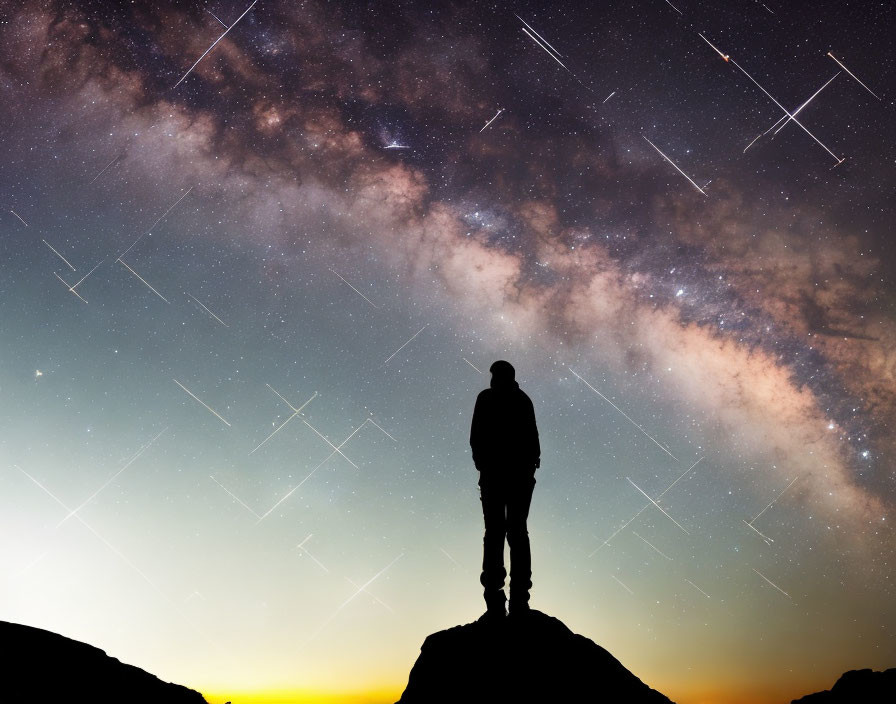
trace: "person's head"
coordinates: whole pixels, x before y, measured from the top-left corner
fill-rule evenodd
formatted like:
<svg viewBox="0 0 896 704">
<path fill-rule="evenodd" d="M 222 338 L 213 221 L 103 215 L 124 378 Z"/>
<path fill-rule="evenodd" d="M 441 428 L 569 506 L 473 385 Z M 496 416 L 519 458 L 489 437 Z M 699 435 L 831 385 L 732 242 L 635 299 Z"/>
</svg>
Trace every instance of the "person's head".
<svg viewBox="0 0 896 704">
<path fill-rule="evenodd" d="M 515 376 L 515 369 L 509 362 L 502 360 L 498 360 L 492 364 L 489 370 L 492 375 L 493 382 L 504 383 L 508 383 L 514 380 Z"/>
</svg>

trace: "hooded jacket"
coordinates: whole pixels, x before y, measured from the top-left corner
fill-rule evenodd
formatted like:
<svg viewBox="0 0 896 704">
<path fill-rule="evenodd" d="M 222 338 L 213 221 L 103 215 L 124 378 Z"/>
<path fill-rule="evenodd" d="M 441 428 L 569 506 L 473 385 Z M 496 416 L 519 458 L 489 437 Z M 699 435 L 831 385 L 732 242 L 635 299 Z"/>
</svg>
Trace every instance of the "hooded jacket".
<svg viewBox="0 0 896 704">
<path fill-rule="evenodd" d="M 530 466 L 534 468 L 540 461 L 540 446 L 533 405 L 531 400 L 514 379 L 503 379 L 493 376 L 490 388 L 481 391 L 477 397 L 472 418 L 470 441 L 474 463 L 479 471 L 499 466 Z"/>
</svg>

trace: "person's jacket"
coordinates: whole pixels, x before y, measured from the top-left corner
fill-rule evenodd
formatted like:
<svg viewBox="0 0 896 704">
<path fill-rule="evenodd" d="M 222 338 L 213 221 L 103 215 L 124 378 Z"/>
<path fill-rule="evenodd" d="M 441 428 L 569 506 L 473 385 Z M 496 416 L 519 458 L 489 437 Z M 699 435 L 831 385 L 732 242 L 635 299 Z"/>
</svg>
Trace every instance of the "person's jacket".
<svg viewBox="0 0 896 704">
<path fill-rule="evenodd" d="M 515 380 L 497 380 L 493 378 L 491 387 L 480 392 L 476 399 L 471 427 L 470 442 L 474 464 L 480 470 L 501 466 L 521 466 L 530 467 L 532 471 L 540 464 L 540 445 L 532 401 Z"/>
</svg>

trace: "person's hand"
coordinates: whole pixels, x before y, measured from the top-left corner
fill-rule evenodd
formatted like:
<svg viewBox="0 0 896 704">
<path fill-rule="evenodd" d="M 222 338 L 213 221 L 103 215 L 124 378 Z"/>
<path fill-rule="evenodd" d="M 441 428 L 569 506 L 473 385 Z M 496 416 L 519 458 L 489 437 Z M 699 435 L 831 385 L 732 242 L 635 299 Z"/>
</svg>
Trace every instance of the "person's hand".
<svg viewBox="0 0 896 704">
<path fill-rule="evenodd" d="M 539 458 L 535 460 L 535 464 L 534 465 L 536 469 L 540 468 L 540 458 Z"/>
</svg>

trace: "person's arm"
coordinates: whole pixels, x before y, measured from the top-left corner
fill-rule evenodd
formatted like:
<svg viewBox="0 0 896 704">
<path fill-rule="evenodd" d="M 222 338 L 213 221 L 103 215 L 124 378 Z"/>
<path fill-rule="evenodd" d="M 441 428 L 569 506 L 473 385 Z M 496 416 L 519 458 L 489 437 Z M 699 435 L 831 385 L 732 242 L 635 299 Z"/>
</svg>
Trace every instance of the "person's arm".
<svg viewBox="0 0 896 704">
<path fill-rule="evenodd" d="M 540 467 L 540 445 L 538 432 L 533 405 L 530 398 L 528 401 L 528 414 L 529 434 L 531 445 L 531 450 L 534 461 L 534 465 L 536 469 Z"/>
<path fill-rule="evenodd" d="M 475 466 L 479 471 L 479 452 L 481 448 L 481 429 L 483 410 L 482 405 L 482 398 L 480 394 L 476 400 L 473 413 L 470 436 L 470 443 L 472 454 L 472 458 Z"/>
</svg>

